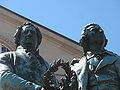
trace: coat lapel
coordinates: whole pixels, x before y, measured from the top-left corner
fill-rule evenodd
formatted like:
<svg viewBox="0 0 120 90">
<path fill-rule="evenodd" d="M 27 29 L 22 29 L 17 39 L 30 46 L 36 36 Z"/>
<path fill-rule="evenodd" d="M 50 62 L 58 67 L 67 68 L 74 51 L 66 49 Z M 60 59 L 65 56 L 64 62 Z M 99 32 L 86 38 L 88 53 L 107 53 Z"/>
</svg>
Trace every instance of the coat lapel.
<svg viewBox="0 0 120 90">
<path fill-rule="evenodd" d="M 96 68 L 95 72 L 105 66 L 111 64 L 117 60 L 115 57 L 116 56 L 107 56 L 103 58 L 99 63 Z"/>
</svg>

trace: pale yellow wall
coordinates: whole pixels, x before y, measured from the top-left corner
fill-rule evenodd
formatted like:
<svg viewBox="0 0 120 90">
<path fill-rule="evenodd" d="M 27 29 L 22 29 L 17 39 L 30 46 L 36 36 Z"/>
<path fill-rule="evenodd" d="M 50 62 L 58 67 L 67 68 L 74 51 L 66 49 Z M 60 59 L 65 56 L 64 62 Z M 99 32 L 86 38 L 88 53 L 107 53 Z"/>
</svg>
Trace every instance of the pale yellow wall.
<svg viewBox="0 0 120 90">
<path fill-rule="evenodd" d="M 41 32 L 43 37 L 42 42 L 39 48 L 40 48 L 40 52 L 39 50 L 41 56 L 50 63 L 54 62 L 53 61 L 58 59 L 59 58 L 60 58 L 66 61 L 70 61 L 74 58 L 76 57 L 79 58 L 82 56 L 82 48 L 77 44 L 61 36 L 50 31 L 45 28 L 35 24 L 36 23 L 32 23 L 35 25 L 39 28 Z M 4 8 L 0 8 L 0 43 L 4 43 L 10 50 L 15 50 L 15 46 L 13 38 L 13 36 L 15 32 L 17 27 L 23 23 L 27 21 L 30 21 L 28 20 L 27 20 L 12 13 L 3 9 Z"/>
<path fill-rule="evenodd" d="M 13 37 L 13 35 L 15 31 L 13 30 L 15 30 L 15 26 L 14 26 L 0 17 L 0 43 L 2 43 L 6 45 L 10 50 L 14 50 L 15 48 Z"/>
</svg>

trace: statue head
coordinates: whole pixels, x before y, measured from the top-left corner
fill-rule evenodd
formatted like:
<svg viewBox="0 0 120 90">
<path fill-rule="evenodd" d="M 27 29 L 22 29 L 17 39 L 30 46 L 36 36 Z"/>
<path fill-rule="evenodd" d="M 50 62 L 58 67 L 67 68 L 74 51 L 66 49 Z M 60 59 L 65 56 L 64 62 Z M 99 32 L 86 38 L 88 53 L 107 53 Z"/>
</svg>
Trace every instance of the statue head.
<svg viewBox="0 0 120 90">
<path fill-rule="evenodd" d="M 38 27 L 35 26 L 31 23 L 26 23 L 21 26 L 17 28 L 19 29 L 17 29 L 15 34 L 14 37 L 15 42 L 16 46 L 17 47 L 21 45 L 22 46 L 25 48 L 29 47 L 35 49 L 36 50 L 40 44 L 42 39 L 42 36 L 40 30 L 39 31 Z"/>
<path fill-rule="evenodd" d="M 84 50 L 84 55 L 87 51 L 91 51 L 92 49 L 97 50 L 98 49 L 99 50 L 103 50 L 104 48 L 107 44 L 107 40 L 103 30 L 98 24 L 87 24 L 84 28 L 82 32 L 81 38 L 80 41 L 80 45 L 82 46 Z"/>
</svg>

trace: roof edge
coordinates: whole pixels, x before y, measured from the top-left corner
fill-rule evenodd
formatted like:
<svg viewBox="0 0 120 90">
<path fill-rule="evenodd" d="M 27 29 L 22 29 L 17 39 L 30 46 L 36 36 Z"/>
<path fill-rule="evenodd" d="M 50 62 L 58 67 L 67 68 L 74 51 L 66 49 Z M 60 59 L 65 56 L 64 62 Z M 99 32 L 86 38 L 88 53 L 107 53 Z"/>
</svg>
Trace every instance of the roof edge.
<svg viewBox="0 0 120 90">
<path fill-rule="evenodd" d="M 50 31 L 51 32 L 60 36 L 67 39 L 68 40 L 78 45 L 80 44 L 78 42 L 71 39 L 63 35 L 58 33 L 53 30 L 46 27 L 34 21 L 32 21 L 32 20 L 25 17 L 11 10 L 4 7 L 5 6 L 0 5 L 0 7 L 18 16 L 22 18 L 28 20 L 26 21 L 30 21 L 30 22 L 35 24 Z"/>
</svg>

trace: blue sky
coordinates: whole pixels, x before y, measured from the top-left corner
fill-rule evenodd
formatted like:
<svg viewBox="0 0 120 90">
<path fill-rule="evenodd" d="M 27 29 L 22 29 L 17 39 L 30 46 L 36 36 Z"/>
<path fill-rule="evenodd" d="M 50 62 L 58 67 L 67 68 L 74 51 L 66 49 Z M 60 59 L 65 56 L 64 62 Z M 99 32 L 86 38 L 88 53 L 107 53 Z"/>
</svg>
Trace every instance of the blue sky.
<svg viewBox="0 0 120 90">
<path fill-rule="evenodd" d="M 120 0 L 0 0 L 0 5 L 1 5 L 17 13 L 34 21 L 55 31 L 69 38 L 78 42 L 79 42 L 81 32 L 84 26 L 89 23 L 96 23 L 100 25 L 103 29 L 109 41 L 108 40 L 108 44 L 106 48 L 107 49 L 116 53 L 119 55 L 120 55 L 120 39 L 119 41 L 120 35 Z"/>
</svg>

